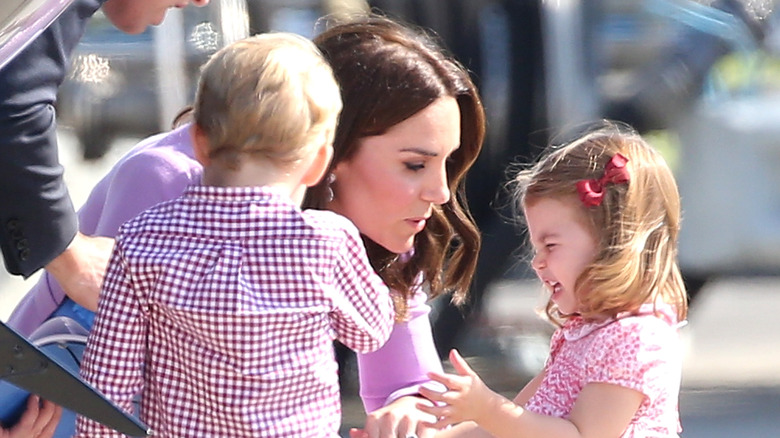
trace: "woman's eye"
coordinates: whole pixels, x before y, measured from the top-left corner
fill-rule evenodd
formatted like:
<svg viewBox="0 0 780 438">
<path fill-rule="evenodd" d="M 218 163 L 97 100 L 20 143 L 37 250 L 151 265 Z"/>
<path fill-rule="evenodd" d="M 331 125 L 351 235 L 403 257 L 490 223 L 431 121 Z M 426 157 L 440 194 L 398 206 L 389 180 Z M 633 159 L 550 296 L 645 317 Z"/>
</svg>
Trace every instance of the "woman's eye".
<svg viewBox="0 0 780 438">
<path fill-rule="evenodd" d="M 412 163 L 406 162 L 408 163 L 404 163 L 407 169 L 414 171 L 418 171 L 424 169 L 425 165 L 422 163 Z"/>
</svg>

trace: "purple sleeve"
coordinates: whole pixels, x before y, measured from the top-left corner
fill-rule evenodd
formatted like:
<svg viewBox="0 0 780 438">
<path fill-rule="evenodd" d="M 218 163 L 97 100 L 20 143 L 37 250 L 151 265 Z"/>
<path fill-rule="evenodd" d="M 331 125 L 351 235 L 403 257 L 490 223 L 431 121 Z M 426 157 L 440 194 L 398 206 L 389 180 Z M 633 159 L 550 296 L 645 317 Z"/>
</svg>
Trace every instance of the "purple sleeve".
<svg viewBox="0 0 780 438">
<path fill-rule="evenodd" d="M 371 412 L 383 406 L 389 402 L 403 395 L 415 394 L 420 385 L 430 381 L 426 374 L 431 371 L 442 372 L 442 365 L 433 341 L 432 331 L 429 319 L 430 308 L 426 303 L 427 295 L 419 290 L 409 301 L 409 321 L 395 323 L 390 338 L 384 346 L 375 352 L 357 355 L 361 388 L 360 393 L 366 412 Z"/>
</svg>

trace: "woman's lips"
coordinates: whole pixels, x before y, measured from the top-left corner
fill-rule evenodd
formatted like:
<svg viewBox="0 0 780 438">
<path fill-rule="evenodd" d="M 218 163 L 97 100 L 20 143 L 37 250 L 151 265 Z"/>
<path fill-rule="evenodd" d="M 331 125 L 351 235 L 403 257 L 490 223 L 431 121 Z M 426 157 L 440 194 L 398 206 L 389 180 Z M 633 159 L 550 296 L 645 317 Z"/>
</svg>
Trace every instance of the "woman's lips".
<svg viewBox="0 0 780 438">
<path fill-rule="evenodd" d="M 426 218 L 411 218 L 413 219 L 408 219 L 406 220 L 414 229 L 416 233 L 418 233 L 422 231 L 425 227 L 427 221 Z"/>
</svg>

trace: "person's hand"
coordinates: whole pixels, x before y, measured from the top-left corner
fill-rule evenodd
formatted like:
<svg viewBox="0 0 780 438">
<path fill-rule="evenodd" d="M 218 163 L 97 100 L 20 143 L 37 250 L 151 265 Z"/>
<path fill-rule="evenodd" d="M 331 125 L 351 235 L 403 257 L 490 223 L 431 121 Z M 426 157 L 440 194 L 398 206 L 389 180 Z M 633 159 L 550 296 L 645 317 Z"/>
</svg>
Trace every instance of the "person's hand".
<svg viewBox="0 0 780 438">
<path fill-rule="evenodd" d="M 438 419 L 429 426 L 439 429 L 468 420 L 479 422 L 491 414 L 491 410 L 505 401 L 503 397 L 489 389 L 480 378 L 469 366 L 459 353 L 454 349 L 450 351 L 449 360 L 458 374 L 434 373 L 429 373 L 430 378 L 446 386 L 447 391 L 438 391 L 425 387 L 420 388 L 420 394 L 437 404 L 418 404 L 418 409 Z"/>
<path fill-rule="evenodd" d="M 45 400 L 41 402 L 38 396 L 32 395 L 28 398 L 26 410 L 17 423 L 9 429 L 0 428 L 0 438 L 49 438 L 53 437 L 62 414 L 62 408 L 51 402 Z"/>
<path fill-rule="evenodd" d="M 98 299 L 108 262 L 111 255 L 115 239 L 104 237 L 95 237 L 87 236 L 79 232 L 65 251 L 48 264 L 45 268 L 57 281 L 62 287 L 65 292 L 73 301 L 90 310 L 96 311 Z"/>
<path fill-rule="evenodd" d="M 404 438 L 409 437 L 432 438 L 437 431 L 427 425 L 436 419 L 417 409 L 418 404 L 432 404 L 423 398 L 416 396 L 404 396 L 381 408 L 374 411 L 367 415 L 364 429 L 350 429 L 350 438 Z"/>
</svg>

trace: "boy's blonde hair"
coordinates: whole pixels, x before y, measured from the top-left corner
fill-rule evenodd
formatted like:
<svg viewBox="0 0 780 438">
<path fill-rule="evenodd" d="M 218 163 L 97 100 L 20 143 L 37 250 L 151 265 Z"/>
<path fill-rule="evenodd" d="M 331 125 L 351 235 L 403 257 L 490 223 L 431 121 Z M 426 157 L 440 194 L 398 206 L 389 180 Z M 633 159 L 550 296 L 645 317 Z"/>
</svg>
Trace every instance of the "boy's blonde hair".
<svg viewBox="0 0 780 438">
<path fill-rule="evenodd" d="M 608 122 L 604 126 L 590 131 L 569 144 L 553 149 L 531 168 L 520 172 L 516 178 L 515 206 L 525 207 L 542 198 L 565 198 L 577 202 L 599 246 L 595 261 L 583 271 L 577 281 L 575 292 L 581 306 L 580 314 L 587 319 L 613 317 L 622 312 L 636 312 L 643 303 L 661 300 L 675 306 L 680 321 L 685 319 L 687 312 L 687 299 L 677 259 L 681 213 L 679 193 L 672 172 L 660 154 L 650 146 L 629 126 Z M 607 164 L 618 153 L 628 158 L 627 167 L 630 179 L 627 183 L 605 184 L 603 201 L 599 205 L 587 206 L 580 200 L 577 188 L 578 181 L 602 178 Z M 550 299 L 547 306 L 547 314 L 554 323 L 560 324 L 563 317 Z"/>
<path fill-rule="evenodd" d="M 332 141 L 338 116 L 342 106 L 339 89 L 329 65 L 312 42 L 296 34 L 279 32 L 256 35 L 233 43 L 216 52 L 203 67 L 197 91 L 193 114 L 195 123 L 201 127 L 209 139 L 209 158 L 220 160 L 230 168 L 236 169 L 246 156 L 268 159 L 280 166 L 294 164 L 315 147 Z"/>
</svg>

